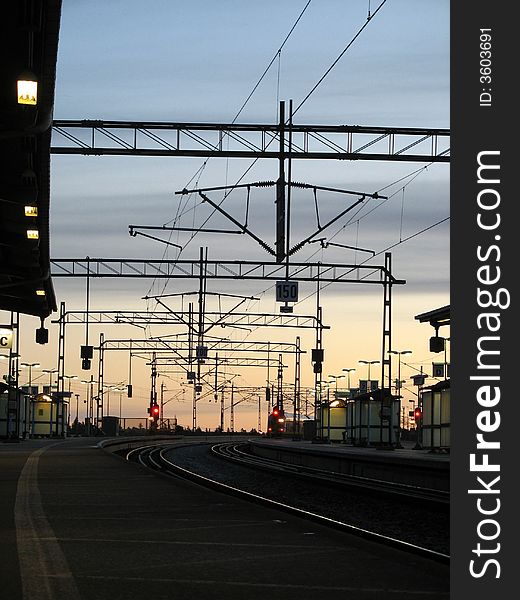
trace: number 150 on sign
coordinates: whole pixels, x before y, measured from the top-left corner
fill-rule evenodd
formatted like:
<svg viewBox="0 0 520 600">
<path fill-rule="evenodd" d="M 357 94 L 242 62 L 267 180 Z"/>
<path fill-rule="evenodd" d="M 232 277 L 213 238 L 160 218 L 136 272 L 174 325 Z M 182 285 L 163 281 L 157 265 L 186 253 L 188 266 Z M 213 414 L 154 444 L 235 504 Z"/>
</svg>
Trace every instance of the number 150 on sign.
<svg viewBox="0 0 520 600">
<path fill-rule="evenodd" d="M 298 282 L 286 281 L 276 281 L 276 302 L 298 302 Z"/>
</svg>

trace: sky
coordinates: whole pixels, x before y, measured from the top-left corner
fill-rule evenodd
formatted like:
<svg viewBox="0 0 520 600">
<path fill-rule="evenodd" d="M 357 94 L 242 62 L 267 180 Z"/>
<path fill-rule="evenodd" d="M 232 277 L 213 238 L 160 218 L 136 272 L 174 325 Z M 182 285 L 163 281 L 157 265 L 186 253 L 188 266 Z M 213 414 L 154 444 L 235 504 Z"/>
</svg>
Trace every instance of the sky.
<svg viewBox="0 0 520 600">
<path fill-rule="evenodd" d="M 311 0 L 278 57 L 277 52 L 308 0 L 220 1 L 63 0 L 58 57 L 54 115 L 55 119 L 96 119 L 231 123 L 274 56 L 275 60 L 236 120 L 243 123 L 277 123 L 278 100 L 292 100 L 297 107 L 366 22 L 369 9 L 373 15 L 380 2 L 361 0 Z M 327 241 L 369 249 L 377 254 L 365 264 L 382 265 L 384 250 L 391 249 L 394 275 L 407 283 L 393 288 L 393 348 L 411 350 L 400 374 L 407 380 L 422 368 L 431 375 L 431 362 L 444 359 L 428 352 L 428 339 L 434 330 L 414 320 L 416 314 L 449 304 L 449 164 L 295 160 L 293 164 L 292 180 L 325 186 L 386 194 L 389 200 L 369 201 L 354 217 L 341 219 L 326 232 Z M 187 198 L 173 194 L 188 185 L 202 187 L 233 185 L 252 163 L 245 159 L 212 158 L 203 169 L 201 158 L 51 156 L 51 254 L 53 258 L 178 258 L 178 248 L 128 234 L 128 225 L 156 225 L 199 226 L 211 212 L 194 195 Z M 445 0 L 388 0 L 293 118 L 295 123 L 449 128 L 449 2 Z M 341 374 L 343 368 L 356 368 L 351 385 L 367 376 L 366 368 L 357 361 L 381 359 L 382 287 L 340 283 L 325 286 L 320 294 L 324 322 L 332 328 L 324 332 L 324 376 Z M 195 291 L 198 282 L 109 279 L 90 280 L 91 310 L 155 310 L 156 304 L 143 296 Z M 245 236 L 175 233 L 170 240 L 183 246 L 180 258 L 197 260 L 200 247 L 207 247 L 210 260 L 267 260 L 271 259 L 256 243 Z M 279 313 L 271 282 L 208 282 L 208 291 L 257 297 L 243 305 L 251 312 Z M 48 320 L 50 343 L 45 347 L 33 343 L 38 320 L 23 316 L 21 323 L 21 360 L 41 363 L 41 368 L 56 368 L 58 328 Z M 272 245 L 274 234 L 274 189 L 262 188 L 251 192 L 249 223 L 254 232 Z M 149 401 L 150 371 L 146 360 L 133 359 L 134 398 L 123 397 L 122 416 L 144 416 Z M 85 340 L 85 326 L 73 325 L 66 330 L 66 373 L 79 375 L 71 387 L 83 400 L 90 372 L 80 370 L 79 347 Z M 304 238 L 317 228 L 312 192 L 300 189 L 293 193 L 291 240 Z M 338 247 L 309 244 L 294 257 L 298 261 L 352 263 L 367 259 L 369 254 Z M 170 329 L 91 325 L 88 337 L 95 345 L 101 332 L 106 339 L 124 339 L 186 333 L 178 327 Z M 182 377 L 162 375 L 158 380 L 166 385 L 166 417 L 176 416 L 182 425 L 191 425 L 191 399 L 178 402 Z M 67 311 L 86 309 L 86 280 L 53 278 L 58 302 L 65 302 Z M 261 328 L 249 331 L 225 328 L 218 333 L 235 340 L 295 342 L 295 329 Z M 105 382 L 128 383 L 128 355 L 107 352 Z M 352 197 L 324 192 L 319 195 L 320 219 L 332 218 L 352 202 Z M 313 385 L 310 351 L 314 346 L 314 330 L 302 330 L 302 386 Z M 247 174 L 244 182 L 277 179 L 276 160 L 259 160 Z M 257 425 L 257 402 L 244 401 L 235 412 L 235 427 L 248 429 Z M 295 314 L 315 315 L 316 285 L 302 283 Z M 220 418 L 217 405 L 203 398 L 197 405 L 199 426 L 215 428 Z M 245 217 L 245 192 L 237 190 L 226 199 L 223 207 L 240 221 Z M 236 386 L 266 385 L 267 372 L 258 369 L 241 369 Z M 232 307 L 230 298 L 213 296 L 208 301 L 208 311 Z M 184 300 L 167 298 L 170 308 L 177 310 L 196 298 L 185 296 Z M 207 227 L 230 227 L 223 217 L 212 216 Z M 285 357 L 287 382 L 293 382 L 293 357 Z M 46 376 L 36 368 L 32 378 L 46 384 Z M 413 386 L 404 395 L 413 399 Z"/>
</svg>

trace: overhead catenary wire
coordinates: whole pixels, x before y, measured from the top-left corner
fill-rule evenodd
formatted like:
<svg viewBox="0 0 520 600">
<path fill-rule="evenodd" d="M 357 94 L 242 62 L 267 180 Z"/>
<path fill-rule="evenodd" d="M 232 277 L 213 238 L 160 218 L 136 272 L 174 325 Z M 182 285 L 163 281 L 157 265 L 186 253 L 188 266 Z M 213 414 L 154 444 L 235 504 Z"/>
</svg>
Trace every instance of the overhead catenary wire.
<svg viewBox="0 0 520 600">
<path fill-rule="evenodd" d="M 409 186 L 418 177 L 426 172 L 431 163 L 423 167 L 416 169 L 405 175 L 378 189 L 376 193 L 378 194 L 383 191 L 388 189 L 407 179 L 410 179 L 405 185 L 373 207 L 362 215 L 357 217 L 365 205 L 361 205 L 345 224 L 340 227 L 329 239 L 330 242 L 337 237 L 348 225 L 356 223 L 356 240 L 355 245 L 358 246 L 359 238 L 359 226 L 360 220 L 366 217 L 397 195 L 401 190 Z M 449 219 L 448 217 L 411 235 L 397 243 L 392 245 L 385 249 L 381 250 L 365 260 L 362 264 L 398 245 L 407 241 L 423 233 Z M 323 254 L 323 248 L 321 247 L 309 255 L 306 260 L 309 261 L 319 253 Z M 318 292 L 314 291 L 296 304 L 298 304 L 314 296 Z M 263 295 L 275 286 L 269 286 L 257 295 Z M 332 284 L 329 283 L 322 286 L 327 287 Z"/>
<path fill-rule="evenodd" d="M 401 222 L 399 240 L 396 244 L 394 244 L 385 249 L 378 252 L 377 254 L 381 254 L 389 249 L 407 241 L 413 238 L 446 221 L 449 217 L 431 225 L 403 239 L 402 238 L 403 210 L 403 205 L 401 208 Z M 367 23 L 361 28 L 353 39 L 347 47 L 343 51 L 340 55 L 329 68 L 315 86 L 311 90 L 298 106 L 297 110 L 303 105 L 315 90 L 318 87 L 328 74 L 341 58 L 364 28 L 366 27 Z M 365 217 L 378 208 L 384 203 L 382 202 L 371 209 L 356 220 L 357 226 L 357 232 L 356 237 L 359 237 L 359 227 L 360 219 Z M 410 177 L 416 173 L 416 177 L 427 169 L 427 165 L 426 167 L 422 167 L 416 171 L 400 179 L 400 181 Z M 355 214 L 345 225 L 333 235 L 330 239 L 332 239 L 338 235 L 347 226 L 353 222 L 356 216 Z M 255 160 L 237 182 L 241 182 L 245 176 L 252 168 L 257 161 Z M 387 0 L 384 0 L 379 6 L 374 15 L 375 15 Z M 385 189 L 393 185 L 397 182 L 393 182 L 384 187 L 380 189 Z M 403 203 L 404 201 L 404 191 L 406 186 L 399 189 L 403 194 Z M 188 241 L 188 243 L 197 235 L 198 231 L 191 236 L 191 237 Z M 223 202 L 228 195 L 229 195 L 229 191 L 222 200 Z M 203 167 L 202 167 L 200 172 L 202 173 Z M 311 294 L 309 297 L 313 296 L 315 294 Z M 407 185 L 413 181 L 412 179 Z M 389 199 L 393 197 L 393 195 L 389 197 Z M 208 160 L 204 162 L 207 164 Z M 210 219 L 208 218 L 205 223 Z M 312 256 L 316 255 L 314 253 Z M 293 113 L 297 111 L 293 111 Z M 204 225 L 200 226 L 203 227 Z"/>
<path fill-rule="evenodd" d="M 293 115 L 300 109 L 320 85 L 354 43 L 368 25 L 380 10 L 386 2 L 388 0 L 382 0 L 382 1 L 371 16 L 369 11 L 369 14 L 365 23 L 361 27 L 343 50 L 311 89 L 308 93 L 294 110 Z"/>
<path fill-rule="evenodd" d="M 372 256 L 361 262 L 358 266 L 360 266 L 364 264 L 375 257 L 385 253 L 401 244 L 406 242 L 420 235 L 449 220 L 451 218 L 448 216 L 426 227 L 421 230 L 414 233 L 405 238 L 386 247 L 382 249 L 377 252 Z M 297 303 L 298 304 L 312 297 L 317 292 L 313 292 L 307 296 Z M 321 290 L 327 287 L 332 283 L 326 283 L 321 286 Z"/>
<path fill-rule="evenodd" d="M 309 98 L 332 70 L 361 34 L 371 20 L 380 10 L 387 0 L 383 0 L 371 16 L 369 8 L 367 20 L 360 28 L 344 49 L 300 103 L 295 110 L 291 111 L 293 116 Z M 311 0 L 309 0 L 303 9 L 278 50 L 273 57 L 249 95 L 235 116 L 232 122 L 234 123 L 254 93 L 276 59 L 280 57 L 281 51 L 308 7 Z M 189 244 L 202 229 L 215 213 L 214 210 L 206 219 L 198 230 L 192 234 L 184 246 L 188 246 Z M 236 183 L 240 183 L 248 172 L 249 172 L 259 159 L 257 157 Z M 225 201 L 231 192 L 231 190 L 224 194 L 220 204 Z M 209 157 L 204 163 L 204 167 L 209 160 Z M 277 94 L 279 90 L 279 83 L 278 81 Z M 179 256 L 182 252 L 181 249 Z"/>
<path fill-rule="evenodd" d="M 256 91 L 277 58 L 280 60 L 282 50 L 290 38 L 298 24 L 307 10 L 313 0 L 308 0 L 303 8 L 271 60 L 233 118 L 232 123 L 236 121 Z M 211 157 L 208 157 L 199 168 L 184 187 L 188 187 L 196 177 L 198 182 L 208 163 Z M 168 221 L 175 224 L 182 215 L 183 211 L 180 210 L 181 203 L 178 204 L 175 219 Z M 193 233 L 184 246 L 179 252 L 177 258 L 179 258 L 185 248 L 194 238 L 198 232 Z M 251 169 L 258 159 L 257 158 L 241 177 L 237 183 L 239 183 Z M 201 226 L 200 230 L 209 220 L 215 212 L 215 209 Z M 156 280 L 154 279 L 148 291 L 148 293 L 152 290 L 155 284 Z M 222 199 L 222 203 L 226 199 L 230 192 L 229 190 Z M 278 72 L 277 94 L 279 91 L 279 70 Z M 167 247 L 163 253 L 162 258 L 166 257 Z M 166 289 L 168 282 L 166 281 L 162 292 Z M 189 200 L 187 197 L 184 207 L 186 207 Z M 168 239 L 169 242 L 173 234 L 173 230 Z M 196 187 L 199 187 L 197 182 Z"/>
<path fill-rule="evenodd" d="M 332 70 L 361 34 L 371 20 L 380 10 L 387 0 L 383 0 L 371 16 L 370 11 L 366 21 L 357 32 L 344 49 L 300 103 L 292 112 L 292 117 L 314 92 Z M 253 91 L 257 88 L 260 82 L 276 59 L 281 50 L 285 44 L 310 3 L 309 1 L 304 8 L 282 44 L 257 83 Z M 192 241 L 214 214 L 214 210 L 197 231 L 192 234 L 186 243 L 185 247 Z M 236 183 L 240 183 L 246 175 L 259 160 L 257 157 L 251 164 Z M 224 194 L 220 204 L 225 201 L 231 192 L 231 190 Z M 240 114 L 244 106 L 244 104 L 236 115 Z M 247 100 L 251 97 L 251 93 Z M 273 141 L 272 139 L 268 145 Z"/>
<path fill-rule="evenodd" d="M 403 222 L 404 212 L 405 192 L 405 186 L 403 186 L 402 191 L 401 211 L 400 218 L 400 230 L 399 237 L 400 241 L 402 240 Z"/>
</svg>

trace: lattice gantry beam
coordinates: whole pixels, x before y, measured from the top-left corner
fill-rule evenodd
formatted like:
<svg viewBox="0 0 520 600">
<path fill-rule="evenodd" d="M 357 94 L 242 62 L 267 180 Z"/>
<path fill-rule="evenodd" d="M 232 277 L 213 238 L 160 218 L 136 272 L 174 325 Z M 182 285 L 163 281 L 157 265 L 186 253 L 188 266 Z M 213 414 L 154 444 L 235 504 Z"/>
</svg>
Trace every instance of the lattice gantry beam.
<svg viewBox="0 0 520 600">
<path fill-rule="evenodd" d="M 91 120 L 54 120 L 52 130 L 51 154 L 161 156 L 224 157 L 249 158 L 279 158 L 280 124 L 233 124 L 144 122 Z M 401 127 L 378 127 L 347 125 L 291 125 L 284 125 L 285 135 L 291 130 L 292 134 L 291 153 L 286 149 L 286 158 L 304 159 L 370 160 L 425 162 L 449 162 L 449 129 Z"/>
<path fill-rule="evenodd" d="M 305 354 L 304 350 L 298 350 L 294 343 L 278 342 L 273 342 L 226 340 L 208 340 L 204 343 L 208 348 L 208 352 L 241 352 L 259 353 Z M 155 353 L 163 358 L 165 357 L 158 354 L 161 352 L 178 352 L 189 351 L 191 347 L 189 340 L 177 340 L 171 341 L 164 339 L 149 339 L 137 340 L 134 339 L 130 340 L 104 340 L 103 345 L 103 350 L 117 350 L 130 351 L 134 354 L 148 352 Z M 214 357 L 207 357 L 209 362 L 214 361 Z"/>
<path fill-rule="evenodd" d="M 163 278 L 192 279 L 203 276 L 207 279 L 265 280 L 276 281 L 286 279 L 286 265 L 267 262 L 239 261 L 204 261 L 201 274 L 201 262 L 196 260 L 150 260 L 90 258 L 86 259 L 51 259 L 52 277 L 88 277 Z M 319 263 L 301 263 L 293 262 L 290 266 L 288 279 L 295 281 L 306 281 L 328 283 L 346 283 L 383 284 L 387 275 L 390 284 L 404 284 L 405 280 L 399 280 L 389 274 L 383 265 L 366 265 Z"/>
<path fill-rule="evenodd" d="M 191 314 L 186 311 L 156 311 L 152 312 L 138 311 L 87 311 L 68 311 L 62 316 L 65 324 L 120 324 L 126 324 L 139 326 L 158 325 L 186 325 L 186 320 Z M 205 325 L 219 324 L 219 326 L 262 327 L 316 328 L 316 316 L 289 314 L 247 313 L 234 313 L 228 314 L 223 321 L 221 312 L 205 312 Z M 317 324 L 324 329 L 330 329 L 330 326 Z M 56 319 L 52 323 L 58 323 L 60 319 Z"/>
<path fill-rule="evenodd" d="M 249 357 L 230 357 L 218 361 L 218 368 L 229 367 L 229 368 L 248 367 L 261 367 L 265 368 L 269 367 L 276 368 L 279 364 L 278 359 L 259 358 Z M 163 359 L 154 361 L 161 374 L 178 373 L 178 370 L 169 370 L 172 366 L 181 362 L 181 359 Z M 213 367 L 213 373 L 214 371 L 215 361 L 207 360 L 206 362 L 206 366 Z M 284 369 L 288 366 L 282 365 Z"/>
</svg>

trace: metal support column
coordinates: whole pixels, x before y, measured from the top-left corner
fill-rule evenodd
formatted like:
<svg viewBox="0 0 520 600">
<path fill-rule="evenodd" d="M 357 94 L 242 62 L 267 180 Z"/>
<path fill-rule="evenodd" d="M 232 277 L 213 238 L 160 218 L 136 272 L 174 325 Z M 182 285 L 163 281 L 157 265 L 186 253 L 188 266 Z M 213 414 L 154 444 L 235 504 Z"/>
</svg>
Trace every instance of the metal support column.
<svg viewBox="0 0 520 600">
<path fill-rule="evenodd" d="M 220 427 L 221 433 L 224 433 L 224 409 L 225 391 L 225 387 L 222 387 L 221 393 L 220 410 Z"/>
<path fill-rule="evenodd" d="M 95 423 L 97 427 L 102 427 L 103 409 L 103 405 L 104 399 L 103 395 L 104 385 L 104 334 L 100 332 L 99 343 L 99 349 L 98 372 L 98 389 L 96 403 L 96 421 Z"/>
<path fill-rule="evenodd" d="M 285 255 L 285 234 L 286 226 L 285 203 L 285 102 L 281 101 L 279 107 L 279 176 L 276 185 L 276 242 L 275 246 L 276 250 L 276 263 L 282 263 Z"/>
<path fill-rule="evenodd" d="M 55 434 L 58 436 L 64 434 L 64 399 L 65 351 L 65 302 L 61 302 L 60 305 L 59 330 L 58 347 L 57 383 L 56 406 L 56 413 Z M 62 430 L 60 433 L 60 418 L 61 416 Z"/>
<path fill-rule="evenodd" d="M 321 382 L 322 374 L 320 369 L 320 373 L 315 371 L 314 394 L 314 418 L 316 425 L 316 435 L 321 438 L 321 407 L 322 395 Z M 316 333 L 316 343 L 315 348 L 318 350 L 322 350 L 322 307 L 318 305 L 317 308 Z M 319 422 L 320 427 L 317 426 Z"/>
<path fill-rule="evenodd" d="M 161 381 L 160 390 L 160 428 L 163 429 L 165 428 L 164 409 L 164 394 L 165 384 Z"/>
<path fill-rule="evenodd" d="M 388 443 L 391 448 L 395 442 L 393 432 L 393 405 L 391 393 L 391 355 L 387 352 L 392 348 L 391 341 L 391 293 L 392 289 L 391 276 L 391 252 L 385 252 L 385 270 L 383 274 L 383 292 L 384 296 L 383 307 L 382 340 L 381 381 L 381 400 L 380 423 L 380 443 L 383 444 L 383 437 L 384 421 L 388 422 Z M 389 393 L 386 399 L 386 389 Z"/>
<path fill-rule="evenodd" d="M 234 385 L 235 384 L 231 383 L 231 388 L 230 409 L 230 429 L 231 433 L 234 433 Z"/>
<path fill-rule="evenodd" d="M 194 432 L 197 426 L 197 409 L 196 404 L 197 400 L 196 387 L 196 383 L 194 382 L 192 387 L 193 391 L 192 402 L 192 429 Z"/>
<path fill-rule="evenodd" d="M 155 404 L 157 404 L 157 398 L 156 383 L 157 377 L 156 356 L 153 352 L 151 363 L 151 389 L 150 393 L 149 414 L 149 418 L 150 428 L 153 432 L 156 428 L 156 423 L 153 414 L 152 409 Z"/>
<path fill-rule="evenodd" d="M 9 385 L 7 395 L 6 426 L 6 438 L 19 438 L 20 433 L 19 430 L 21 409 L 20 405 L 19 384 L 20 333 L 19 324 L 19 313 L 11 312 L 11 321 L 10 325 L 12 330 L 15 335 L 15 339 L 9 351 L 9 357 L 7 381 Z"/>
<path fill-rule="evenodd" d="M 300 342 L 300 338 L 298 335 L 296 338 L 295 370 L 294 393 L 294 412 L 293 416 L 294 424 L 294 428 L 293 437 L 299 438 L 301 433 L 300 430 L 301 413 L 300 398 L 300 386 L 301 364 Z"/>
<path fill-rule="evenodd" d="M 283 406 L 283 369 L 282 354 L 279 354 L 279 359 L 277 373 L 277 401 L 276 405 L 279 410 L 283 411 L 284 407 Z"/>
</svg>

